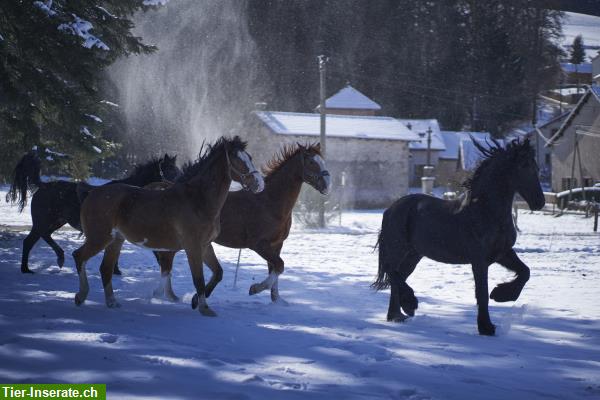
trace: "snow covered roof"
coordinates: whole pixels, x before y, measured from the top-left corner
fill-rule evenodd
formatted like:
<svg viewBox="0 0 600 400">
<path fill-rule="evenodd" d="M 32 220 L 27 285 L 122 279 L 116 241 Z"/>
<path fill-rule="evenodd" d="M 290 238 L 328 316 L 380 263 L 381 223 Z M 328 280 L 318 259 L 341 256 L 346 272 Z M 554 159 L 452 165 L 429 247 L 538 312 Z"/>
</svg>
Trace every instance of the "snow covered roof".
<svg viewBox="0 0 600 400">
<path fill-rule="evenodd" d="M 461 168 L 466 171 L 470 171 L 476 168 L 483 157 L 481 153 L 475 146 L 471 140 L 461 140 L 459 145 Z M 475 139 L 479 145 L 485 148 L 489 148 L 494 145 L 492 142 L 484 140 L 479 139 Z M 502 144 L 504 142 L 501 140 L 497 140 Z"/>
<path fill-rule="evenodd" d="M 559 138 L 561 138 L 568 127 L 578 114 L 583 105 L 587 102 L 590 97 L 595 99 L 600 102 L 600 86 L 596 85 L 592 85 L 584 95 L 579 101 L 562 124 L 556 133 L 550 139 L 546 145 L 548 147 L 554 145 Z"/>
<path fill-rule="evenodd" d="M 456 160 L 459 158 L 459 154 L 460 142 L 465 140 L 470 141 L 470 136 L 478 140 L 483 141 L 491 137 L 489 133 L 485 132 L 475 132 L 453 131 L 442 131 L 441 135 L 444 141 L 445 146 L 445 150 L 440 153 L 439 157 L 443 159 L 451 159 Z"/>
<path fill-rule="evenodd" d="M 413 132 L 419 136 L 419 140 L 410 143 L 410 150 L 427 150 L 427 132 L 430 127 L 431 129 L 431 149 L 441 151 L 445 150 L 444 141 L 440 133 L 440 128 L 437 119 L 400 119 L 398 120 Z"/>
<path fill-rule="evenodd" d="M 564 72 L 569 73 L 573 73 L 577 72 L 578 73 L 591 74 L 592 72 L 592 64 L 590 63 L 573 64 L 571 63 L 561 63 L 561 66 Z"/>
<path fill-rule="evenodd" d="M 326 108 L 337 109 L 349 109 L 372 110 L 380 110 L 381 106 L 351 86 L 348 85 L 326 100 L 325 104 Z"/>
<path fill-rule="evenodd" d="M 328 137 L 393 140 L 410 141 L 419 139 L 419 137 L 394 118 L 378 116 L 355 116 L 327 114 L 326 123 L 326 133 Z M 320 136 L 320 115 L 316 113 L 305 113 L 262 111 L 256 111 L 253 113 L 275 133 L 285 135 Z"/>
</svg>

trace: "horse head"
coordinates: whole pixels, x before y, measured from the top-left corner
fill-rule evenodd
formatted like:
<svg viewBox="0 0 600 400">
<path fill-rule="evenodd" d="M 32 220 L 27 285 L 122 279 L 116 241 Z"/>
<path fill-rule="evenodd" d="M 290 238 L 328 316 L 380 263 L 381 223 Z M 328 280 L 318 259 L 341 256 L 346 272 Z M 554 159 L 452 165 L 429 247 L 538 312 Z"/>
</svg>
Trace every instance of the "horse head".
<svg viewBox="0 0 600 400">
<path fill-rule="evenodd" d="M 257 193 L 261 192 L 265 186 L 263 177 L 253 165 L 252 158 L 245 150 L 246 144 L 236 135 L 233 140 L 227 142 L 225 147 L 231 179 L 241 184 L 244 189 Z"/>
<path fill-rule="evenodd" d="M 331 189 L 331 177 L 320 151 L 320 144 L 304 146 L 297 144 L 301 150 L 300 152 L 302 163 L 302 179 L 322 194 L 327 195 Z"/>
<path fill-rule="evenodd" d="M 539 179 L 539 169 L 535 159 L 535 153 L 528 138 L 521 142 L 514 141 L 509 146 L 509 151 L 513 150 L 511 155 L 514 171 L 513 177 L 515 190 L 524 198 L 531 210 L 539 210 L 543 208 L 545 204 L 545 200 Z"/>
</svg>

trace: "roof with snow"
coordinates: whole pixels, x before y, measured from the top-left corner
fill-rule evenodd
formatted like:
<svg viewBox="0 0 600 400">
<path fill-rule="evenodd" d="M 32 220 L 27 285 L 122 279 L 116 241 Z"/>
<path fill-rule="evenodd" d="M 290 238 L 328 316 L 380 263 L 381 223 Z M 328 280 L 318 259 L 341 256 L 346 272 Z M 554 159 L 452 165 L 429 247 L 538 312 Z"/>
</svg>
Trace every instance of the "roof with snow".
<svg viewBox="0 0 600 400">
<path fill-rule="evenodd" d="M 380 110 L 381 106 L 351 86 L 348 85 L 326 100 L 325 104 L 326 108 L 335 109 L 348 109 L 371 110 Z"/>
<path fill-rule="evenodd" d="M 411 141 L 420 139 L 417 135 L 396 119 L 390 117 L 370 116 L 359 116 L 337 115 L 328 114 L 326 120 L 326 133 L 328 137 L 390 140 Z M 305 113 L 262 111 L 256 111 L 253 113 L 275 133 L 283 135 L 320 136 L 320 114 L 314 113 Z"/>
<path fill-rule="evenodd" d="M 571 63 L 561 63 L 561 67 L 564 72 L 569 73 L 576 73 L 591 74 L 592 72 L 592 64 L 590 63 L 573 64 Z"/>
<path fill-rule="evenodd" d="M 419 140 L 410 143 L 410 150 L 427 150 L 427 133 L 428 129 L 431 129 L 431 149 L 434 150 L 441 151 L 445 150 L 445 146 L 444 141 L 440 133 L 440 129 L 438 121 L 435 119 L 397 119 L 413 132 L 419 136 Z"/>
<path fill-rule="evenodd" d="M 490 134 L 487 132 L 476 132 L 454 131 L 442 131 L 441 135 L 444 141 L 445 146 L 445 150 L 439 154 L 439 158 L 446 159 L 459 160 L 459 150 L 461 141 L 471 141 L 471 136 L 477 140 L 484 141 L 491 138 Z"/>
<path fill-rule="evenodd" d="M 554 145 L 558 139 L 562 137 L 567 129 L 579 113 L 584 104 L 591 98 L 595 98 L 600 103 L 600 86 L 596 85 L 591 85 L 588 90 L 581 98 L 575 107 L 571 111 L 558 130 L 549 140 L 545 147 L 548 147 Z"/>
</svg>

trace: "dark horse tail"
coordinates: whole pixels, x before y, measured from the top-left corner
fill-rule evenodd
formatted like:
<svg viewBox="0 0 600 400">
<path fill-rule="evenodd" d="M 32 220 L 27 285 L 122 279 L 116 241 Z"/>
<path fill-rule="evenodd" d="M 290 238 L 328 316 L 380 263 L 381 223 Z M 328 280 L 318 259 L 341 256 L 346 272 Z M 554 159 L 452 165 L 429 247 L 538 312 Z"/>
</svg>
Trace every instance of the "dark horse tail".
<svg viewBox="0 0 600 400">
<path fill-rule="evenodd" d="M 20 213 L 27 203 L 27 192 L 33 188 L 31 186 L 38 187 L 42 184 L 40 176 L 40 160 L 35 150 L 31 150 L 23 156 L 13 171 L 13 177 L 11 185 L 6 197 L 6 201 L 12 204 L 18 203 L 19 211 Z"/>
<path fill-rule="evenodd" d="M 411 210 L 413 209 L 414 202 L 410 195 L 398 200 L 384 212 L 381 228 L 376 246 L 379 250 L 378 274 L 376 280 L 372 283 L 371 287 L 377 290 L 385 289 L 390 287 L 390 272 L 398 267 L 410 252 L 410 246 L 408 242 L 410 217 Z"/>
<path fill-rule="evenodd" d="M 383 260 L 384 258 L 384 246 L 383 242 L 384 234 L 383 226 L 379 233 L 377 242 L 374 249 L 379 249 L 379 257 L 378 274 L 376 279 L 371 285 L 372 288 L 376 290 L 382 290 L 388 288 L 390 285 L 390 280 L 389 276 L 386 271 Z"/>
</svg>

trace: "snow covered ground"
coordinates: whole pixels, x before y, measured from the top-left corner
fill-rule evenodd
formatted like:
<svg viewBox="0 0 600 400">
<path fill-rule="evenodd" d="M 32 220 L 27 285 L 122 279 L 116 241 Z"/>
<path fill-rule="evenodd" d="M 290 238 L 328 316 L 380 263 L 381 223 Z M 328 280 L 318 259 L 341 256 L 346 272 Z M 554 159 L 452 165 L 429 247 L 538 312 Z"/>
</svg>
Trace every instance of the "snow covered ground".
<svg viewBox="0 0 600 400">
<path fill-rule="evenodd" d="M 56 266 L 53 252 L 43 243 L 32 251 L 30 264 L 36 275 L 21 275 L 19 268 L 21 242 L 28 230 L 28 210 L 22 215 L 0 202 L 0 331 L 0 382 L 90 382 L 107 384 L 109 398 L 164 399 L 377 399 L 590 399 L 600 397 L 600 235 L 592 232 L 592 220 L 570 214 L 559 218 L 521 210 L 518 222 L 522 231 L 515 248 L 532 270 L 532 277 L 516 304 L 491 304 L 492 320 L 499 326 L 497 338 L 477 336 L 473 282 L 469 266 L 451 266 L 423 260 L 409 280 L 421 302 L 416 317 L 401 325 L 385 322 L 388 292 L 375 292 L 368 288 L 376 273 L 377 255 L 372 250 L 381 219 L 381 212 L 355 212 L 343 214 L 342 225 L 320 232 L 294 228 L 282 252 L 287 266 L 279 287 L 289 306 L 272 305 L 266 292 L 250 298 L 247 293 L 250 284 L 266 277 L 265 263 L 252 252 L 243 251 L 237 287 L 232 286 L 238 251 L 216 247 L 225 269 L 224 279 L 208 302 L 219 315 L 215 318 L 202 317 L 190 308 L 193 286 L 184 254 L 177 255 L 174 273 L 174 289 L 184 300 L 177 304 L 150 298 L 159 274 L 150 252 L 126 244 L 120 261 L 124 275 L 113 279 L 121 309 L 106 309 L 98 272 L 99 256 L 88 263 L 91 291 L 86 305 L 77 308 L 72 301 L 79 282 L 70 257 L 62 271 Z M 69 254 L 82 243 L 77 232 L 64 229 L 53 235 Z M 511 277 L 500 265 L 491 267 L 490 287 Z"/>
</svg>

